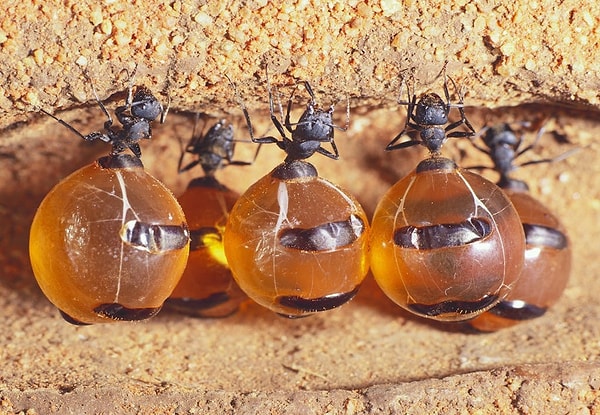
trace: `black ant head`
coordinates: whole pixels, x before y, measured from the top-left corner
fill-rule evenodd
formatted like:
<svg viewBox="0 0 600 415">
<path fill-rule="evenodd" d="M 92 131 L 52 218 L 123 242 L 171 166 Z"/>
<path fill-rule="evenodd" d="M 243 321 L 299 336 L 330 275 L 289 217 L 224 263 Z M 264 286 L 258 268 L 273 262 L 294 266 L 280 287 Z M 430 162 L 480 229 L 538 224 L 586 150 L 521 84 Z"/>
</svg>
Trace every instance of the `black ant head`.
<svg viewBox="0 0 600 415">
<path fill-rule="evenodd" d="M 448 104 L 444 102 L 440 96 L 434 93 L 426 94 L 420 97 L 416 105 L 414 121 L 420 125 L 443 125 L 447 123 L 449 110 Z"/>
<path fill-rule="evenodd" d="M 221 120 L 211 127 L 205 135 L 203 140 L 195 146 L 194 151 L 198 156 L 199 163 L 204 171 L 206 176 L 211 176 L 219 169 L 223 167 L 225 161 L 230 162 L 232 161 L 235 146 L 233 126 L 230 124 L 225 124 L 225 120 Z"/>
<path fill-rule="evenodd" d="M 502 123 L 488 128 L 482 138 L 484 143 L 488 148 L 493 149 L 497 148 L 501 146 L 505 146 L 516 147 L 520 141 L 512 128 L 506 123 Z"/>
<path fill-rule="evenodd" d="M 157 99 L 146 87 L 141 86 L 136 88 L 131 105 L 131 113 L 134 117 L 144 119 L 148 121 L 153 121 L 163 113 L 163 108 L 161 104 Z"/>
<path fill-rule="evenodd" d="M 312 100 L 308 105 L 307 108 L 298 120 L 296 128 L 293 133 L 293 138 L 300 141 L 324 141 L 333 136 L 333 122 L 332 118 L 334 109 L 333 106 L 326 110 L 318 109 Z"/>
</svg>

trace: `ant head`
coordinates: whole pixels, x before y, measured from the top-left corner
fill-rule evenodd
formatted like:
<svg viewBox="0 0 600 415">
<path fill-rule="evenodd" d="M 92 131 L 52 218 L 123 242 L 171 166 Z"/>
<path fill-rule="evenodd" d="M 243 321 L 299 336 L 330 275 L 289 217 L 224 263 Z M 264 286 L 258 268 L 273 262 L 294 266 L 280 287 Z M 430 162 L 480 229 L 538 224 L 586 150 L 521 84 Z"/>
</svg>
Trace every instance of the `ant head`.
<svg viewBox="0 0 600 415">
<path fill-rule="evenodd" d="M 434 93 L 431 93 L 421 96 L 416 104 L 414 121 L 421 125 L 445 125 L 448 121 L 449 106 L 440 96 Z"/>
<path fill-rule="evenodd" d="M 224 158 L 230 162 L 233 155 L 235 146 L 233 125 L 224 120 L 220 120 L 208 130 L 201 141 L 197 141 L 194 146 L 193 152 L 199 156 L 200 162 L 204 168 L 204 164 L 203 160 L 209 160 L 209 164 L 213 156 L 218 156 L 219 160 L 219 167 Z"/>
<path fill-rule="evenodd" d="M 233 125 L 226 120 L 222 119 L 217 122 L 209 131 L 213 130 L 213 134 L 220 133 L 222 137 L 221 140 L 226 141 L 233 141 L 234 134 L 234 130 Z"/>
<path fill-rule="evenodd" d="M 302 140 L 303 141 L 309 141 L 313 140 L 318 141 L 322 141 L 328 137 L 332 137 L 334 126 L 332 118 L 333 114 L 333 106 L 327 110 L 324 110 L 317 108 L 311 102 L 296 124 L 296 128 L 293 133 L 293 138 Z"/>
<path fill-rule="evenodd" d="M 144 86 L 140 86 L 136 88 L 131 105 L 131 114 L 135 117 L 150 121 L 154 120 L 164 112 L 162 105 L 152 93 Z"/>
<path fill-rule="evenodd" d="M 502 123 L 488 128 L 482 138 L 486 146 L 491 149 L 506 145 L 512 147 L 519 145 L 520 141 L 515 132 L 508 123 Z"/>
<path fill-rule="evenodd" d="M 328 124 L 332 124 L 332 120 L 334 109 L 333 105 L 326 110 L 319 108 L 318 104 L 311 100 L 308 104 L 306 109 L 300 117 L 298 122 L 307 121 L 320 122 Z"/>
</svg>

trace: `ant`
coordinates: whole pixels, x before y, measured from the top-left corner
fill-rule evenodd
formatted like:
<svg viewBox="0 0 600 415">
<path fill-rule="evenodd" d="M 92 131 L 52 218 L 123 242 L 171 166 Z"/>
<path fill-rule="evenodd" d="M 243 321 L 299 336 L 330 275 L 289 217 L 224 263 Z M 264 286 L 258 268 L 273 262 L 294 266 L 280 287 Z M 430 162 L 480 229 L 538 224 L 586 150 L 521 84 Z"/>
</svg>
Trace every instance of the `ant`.
<svg viewBox="0 0 600 415">
<path fill-rule="evenodd" d="M 191 169 L 198 165 L 201 166 L 206 177 L 214 178 L 216 171 L 226 166 L 232 165 L 245 166 L 253 164 L 257 157 L 260 149 L 259 145 L 251 162 L 233 160 L 236 140 L 234 138 L 233 126 L 224 119 L 219 120 L 204 134 L 196 135 L 195 128 L 199 120 L 200 114 L 196 114 L 196 120 L 194 126 L 194 131 L 190 140 L 186 147 L 182 148 L 182 152 L 178 164 L 178 173 L 182 173 Z M 182 167 L 183 159 L 186 153 L 197 156 L 197 159 Z"/>
<path fill-rule="evenodd" d="M 407 89 L 408 101 L 400 101 L 399 105 L 407 105 L 407 115 L 405 127 L 384 149 L 388 151 L 410 147 L 416 145 L 424 145 L 433 156 L 439 155 L 442 146 L 447 139 L 453 137 L 472 137 L 476 132 L 464 114 L 463 96 L 459 92 L 454 80 L 446 75 L 446 64 L 439 74 L 443 73 L 445 101 L 436 93 L 429 93 L 421 95 L 418 100 L 416 95 L 411 92 L 408 82 L 405 82 Z M 451 104 L 447 79 L 450 79 L 459 98 L 458 103 Z M 451 123 L 444 128 L 443 126 L 449 123 L 448 118 L 451 108 L 458 108 L 461 117 L 458 121 Z M 414 131 L 418 132 L 418 138 L 398 143 L 399 139 L 406 134 Z M 469 131 L 452 131 L 464 124 Z"/>
<path fill-rule="evenodd" d="M 255 137 L 248 112 L 238 95 L 252 141 L 261 144 L 275 144 L 287 154 L 285 160 L 253 185 L 242 195 L 229 214 L 223 238 L 224 252 L 235 279 L 248 296 L 260 304 L 285 317 L 296 318 L 338 307 L 353 298 L 365 276 L 368 268 L 367 253 L 368 221 L 363 209 L 353 197 L 334 184 L 319 176 L 315 167 L 305 160 L 317 152 L 334 160 L 340 157 L 334 141 L 334 129 L 347 130 L 349 122 L 349 99 L 346 127 L 335 126 L 332 120 L 334 107 L 324 110 L 317 107 L 315 95 L 308 81 L 297 82 L 289 99 L 285 116 L 279 101 L 280 119 L 276 116 L 273 95 L 267 75 L 271 121 L 279 132 L 281 139 L 271 136 Z M 301 83 L 310 97 L 307 107 L 296 123 L 291 123 L 290 116 L 293 96 Z M 325 143 L 330 143 L 331 150 L 321 147 Z"/>
<path fill-rule="evenodd" d="M 315 152 L 335 160 L 339 158 L 338 150 L 334 140 L 334 130 L 346 131 L 349 125 L 349 99 L 347 104 L 346 123 L 344 127 L 334 125 L 332 119 L 334 108 L 333 104 L 328 110 L 318 108 L 314 92 L 308 81 L 298 81 L 288 100 L 286 115 L 283 123 L 275 116 L 273 94 L 267 73 L 267 84 L 269 96 L 269 106 L 271 120 L 281 136 L 281 141 L 272 136 L 254 137 L 253 130 L 247 109 L 240 99 L 240 102 L 252 141 L 256 143 L 266 144 L 271 143 L 275 144 L 287 154 L 285 162 L 307 159 L 312 156 Z M 290 115 L 293 97 L 301 83 L 310 97 L 307 107 L 295 124 L 290 121 Z M 332 150 L 328 150 L 322 147 L 322 143 L 330 143 Z M 279 101 L 279 109 L 282 119 L 284 118 L 281 104 Z M 287 135 L 286 131 L 291 134 L 291 138 Z"/>
<path fill-rule="evenodd" d="M 521 167 L 537 164 L 550 163 L 562 160 L 568 157 L 580 149 L 574 149 L 552 158 L 547 158 L 532 160 L 516 165 L 515 160 L 524 154 L 537 146 L 539 140 L 545 132 L 545 125 L 540 128 L 533 143 L 521 149 L 523 142 L 523 136 L 518 136 L 508 123 L 501 123 L 491 127 L 486 127 L 479 132 L 474 138 L 481 136 L 483 142 L 485 147 L 479 145 L 472 140 L 473 146 L 477 149 L 490 157 L 494 165 L 493 167 L 485 166 L 474 166 L 470 169 L 492 169 L 496 171 L 500 174 L 500 178 L 497 184 L 502 188 L 521 188 L 527 191 L 527 186 L 525 183 L 510 177 L 510 173 Z M 530 123 L 523 123 L 522 126 L 528 126 Z"/>
<path fill-rule="evenodd" d="M 104 124 L 104 131 L 97 131 L 84 135 L 68 123 L 42 109 L 39 111 L 51 117 L 86 141 L 100 140 L 112 144 L 111 156 L 117 155 L 129 148 L 138 159 L 141 157 L 141 150 L 138 141 L 142 139 L 150 139 L 152 135 L 151 124 L 160 114 L 160 123 L 164 123 L 169 107 L 165 110 L 162 105 L 152 93 L 145 86 L 137 86 L 134 93 L 131 85 L 129 85 L 125 105 L 117 107 L 115 111 L 116 118 L 122 125 L 121 129 L 113 129 L 113 119 L 99 97 L 90 78 L 86 75 L 91 85 L 96 101 L 108 119 Z"/>
</svg>

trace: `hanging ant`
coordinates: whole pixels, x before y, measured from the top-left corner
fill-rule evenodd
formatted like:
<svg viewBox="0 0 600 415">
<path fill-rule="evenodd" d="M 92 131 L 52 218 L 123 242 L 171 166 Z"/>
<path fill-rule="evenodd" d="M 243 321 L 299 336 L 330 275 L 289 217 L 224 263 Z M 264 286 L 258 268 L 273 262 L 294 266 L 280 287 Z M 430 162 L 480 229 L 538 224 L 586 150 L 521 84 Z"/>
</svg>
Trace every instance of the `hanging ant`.
<svg viewBox="0 0 600 415">
<path fill-rule="evenodd" d="M 282 124 L 275 114 L 274 108 L 273 95 L 267 73 L 267 84 L 269 96 L 269 106 L 271 119 L 282 139 L 280 140 L 273 136 L 255 137 L 248 112 L 243 102 L 239 99 L 251 137 L 252 142 L 265 144 L 274 143 L 287 154 L 285 162 L 307 159 L 316 152 L 332 159 L 339 159 L 339 154 L 334 139 L 334 130 L 346 131 L 349 124 L 349 100 L 348 100 L 345 126 L 341 127 L 334 124 L 332 119 L 334 108 L 333 104 L 327 111 L 318 108 L 313 90 L 308 81 L 299 81 L 292 92 L 288 101 L 286 114 Z M 292 100 L 300 83 L 303 85 L 310 97 L 307 107 L 295 124 L 290 121 Z M 322 143 L 330 143 L 332 150 L 328 150 L 322 147 Z M 282 120 L 284 118 L 281 103 L 278 104 Z M 291 134 L 291 139 L 287 134 Z"/>
<path fill-rule="evenodd" d="M 521 167 L 537 164 L 556 162 L 567 158 L 580 149 L 574 149 L 552 158 L 545 158 L 527 161 L 520 164 L 515 164 L 515 160 L 524 154 L 537 146 L 538 142 L 545 131 L 545 127 L 540 128 L 533 143 L 521 149 L 523 142 L 523 136 L 518 136 L 508 123 L 501 123 L 490 127 L 486 127 L 479 132 L 474 138 L 480 136 L 486 147 L 481 146 L 472 140 L 473 146 L 490 157 L 493 163 L 494 167 L 484 166 L 474 166 L 469 168 L 474 169 L 492 169 L 500 174 L 500 178 L 497 184 L 502 188 L 519 188 L 525 190 L 529 190 L 526 183 L 510 177 L 510 173 Z"/>
<path fill-rule="evenodd" d="M 233 160 L 236 141 L 234 138 L 233 126 L 224 119 L 218 121 L 204 134 L 196 134 L 195 131 L 200 115 L 196 113 L 196 120 L 194 126 L 194 131 L 188 144 L 183 149 L 178 164 L 178 172 L 182 173 L 191 169 L 198 165 L 201 166 L 206 177 L 213 177 L 217 170 L 226 166 L 233 165 L 243 166 L 252 164 L 258 156 L 260 145 L 256 151 L 253 160 L 249 162 L 243 161 Z M 195 160 L 182 167 L 183 159 L 186 153 L 198 156 Z"/>
<path fill-rule="evenodd" d="M 151 124 L 160 114 L 160 122 L 164 123 L 169 107 L 166 110 L 153 94 L 145 86 L 137 86 L 134 93 L 132 85 L 128 85 L 128 92 L 125 105 L 117 107 L 115 111 L 116 118 L 123 126 L 119 129 L 113 128 L 113 119 L 99 97 L 90 78 L 86 75 L 91 85 L 96 101 L 108 119 L 104 124 L 104 131 L 97 131 L 84 135 L 68 123 L 40 108 L 41 112 L 51 117 L 86 141 L 100 140 L 112 145 L 111 156 L 117 155 L 129 148 L 137 158 L 141 158 L 141 150 L 138 142 L 142 139 L 150 139 L 152 135 Z"/>
<path fill-rule="evenodd" d="M 447 139 L 453 137 L 472 137 L 476 132 L 464 114 L 463 97 L 460 93 L 453 79 L 445 75 L 446 64 L 442 70 L 444 81 L 444 88 L 445 102 L 437 93 L 429 93 L 421 95 L 417 100 L 416 94 L 412 93 L 407 81 L 405 83 L 407 88 L 408 100 L 399 102 L 399 104 L 407 106 L 407 116 L 405 126 L 401 132 L 387 145 L 385 150 L 388 151 L 410 147 L 416 145 L 426 146 L 433 156 L 439 155 L 442 146 Z M 450 79 L 459 98 L 456 104 L 451 103 L 447 80 Z M 458 108 L 461 117 L 458 121 L 448 124 L 448 117 L 451 108 Z M 403 142 L 397 143 L 403 135 L 418 131 L 418 137 Z M 469 131 L 452 131 L 464 124 Z"/>
</svg>

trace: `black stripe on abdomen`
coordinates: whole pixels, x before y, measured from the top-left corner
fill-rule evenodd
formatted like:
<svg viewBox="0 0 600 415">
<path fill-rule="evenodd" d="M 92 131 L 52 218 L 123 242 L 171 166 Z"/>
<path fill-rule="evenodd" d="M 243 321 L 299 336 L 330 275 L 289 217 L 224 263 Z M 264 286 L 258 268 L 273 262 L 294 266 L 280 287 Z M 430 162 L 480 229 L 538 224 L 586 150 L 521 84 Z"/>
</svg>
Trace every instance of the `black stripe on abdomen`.
<svg viewBox="0 0 600 415">
<path fill-rule="evenodd" d="M 492 229 L 491 224 L 486 219 L 478 218 L 471 218 L 459 223 L 430 225 L 428 226 L 407 226 L 395 230 L 393 238 L 395 245 L 403 248 L 428 250 L 449 247 L 461 246 L 479 241 L 483 239 L 491 233 Z"/>
</svg>

